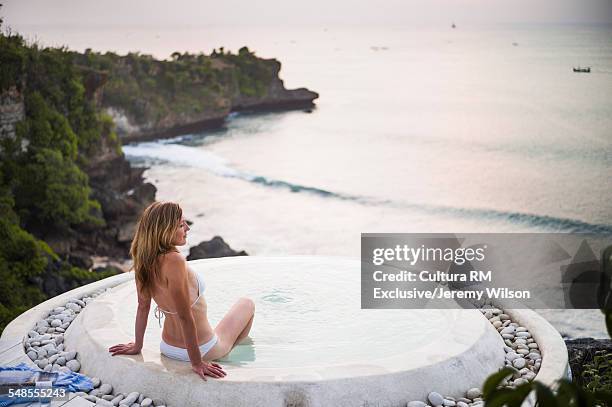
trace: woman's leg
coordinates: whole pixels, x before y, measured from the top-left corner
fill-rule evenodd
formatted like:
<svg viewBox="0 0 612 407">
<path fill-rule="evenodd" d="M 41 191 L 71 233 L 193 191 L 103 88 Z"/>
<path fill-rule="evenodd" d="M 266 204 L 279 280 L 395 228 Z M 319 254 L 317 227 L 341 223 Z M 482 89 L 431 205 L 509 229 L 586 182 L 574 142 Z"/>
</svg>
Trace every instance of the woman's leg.
<svg viewBox="0 0 612 407">
<path fill-rule="evenodd" d="M 245 338 L 248 334 L 252 325 L 254 316 L 255 306 L 252 300 L 243 297 L 235 303 L 225 316 L 214 329 L 219 339 L 217 343 L 205 356 L 204 359 L 209 360 L 213 360 L 218 359 L 228 354 L 238 342 Z"/>
</svg>

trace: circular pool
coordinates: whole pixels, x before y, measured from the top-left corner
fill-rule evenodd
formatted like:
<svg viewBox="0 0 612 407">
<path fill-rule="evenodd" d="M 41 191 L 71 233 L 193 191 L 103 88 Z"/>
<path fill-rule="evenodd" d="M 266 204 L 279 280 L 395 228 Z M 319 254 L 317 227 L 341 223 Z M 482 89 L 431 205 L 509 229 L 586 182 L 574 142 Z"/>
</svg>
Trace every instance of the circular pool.
<svg viewBox="0 0 612 407">
<path fill-rule="evenodd" d="M 256 313 L 250 339 L 238 346 L 221 362 L 228 374 L 225 379 L 203 381 L 190 370 L 190 363 L 174 361 L 159 354 L 161 330 L 151 311 L 141 355 L 111 357 L 106 350 L 114 344 L 133 340 L 137 299 L 133 277 L 92 301 L 66 332 L 66 346 L 80 352 L 82 372 L 113 382 L 118 392 L 134 389 L 165 399 L 173 406 L 210 405 L 324 406 L 329 405 L 399 405 L 411 400 L 424 400 L 429 391 L 435 390 L 443 394 L 461 396 L 468 388 L 481 386 L 487 376 L 504 365 L 503 342 L 498 333 L 478 310 L 361 310 L 360 261 L 325 257 L 295 257 L 273 258 L 240 257 L 191 261 L 188 265 L 205 279 L 209 318 L 214 326 L 239 297 L 248 296 L 256 303 Z"/>
</svg>

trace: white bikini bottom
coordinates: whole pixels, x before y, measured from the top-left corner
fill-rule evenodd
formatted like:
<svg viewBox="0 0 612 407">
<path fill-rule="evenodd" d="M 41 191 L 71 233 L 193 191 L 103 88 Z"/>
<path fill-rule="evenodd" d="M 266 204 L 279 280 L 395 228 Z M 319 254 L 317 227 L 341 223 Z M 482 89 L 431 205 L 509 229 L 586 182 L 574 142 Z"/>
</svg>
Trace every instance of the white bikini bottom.
<svg viewBox="0 0 612 407">
<path fill-rule="evenodd" d="M 187 349 L 178 347 L 165 343 L 162 338 L 160 345 L 160 350 L 162 354 L 170 358 L 177 360 L 189 362 L 190 360 L 188 354 Z M 207 352 L 211 350 L 218 341 L 216 333 L 209 341 L 199 346 L 200 352 L 203 358 Z"/>
</svg>

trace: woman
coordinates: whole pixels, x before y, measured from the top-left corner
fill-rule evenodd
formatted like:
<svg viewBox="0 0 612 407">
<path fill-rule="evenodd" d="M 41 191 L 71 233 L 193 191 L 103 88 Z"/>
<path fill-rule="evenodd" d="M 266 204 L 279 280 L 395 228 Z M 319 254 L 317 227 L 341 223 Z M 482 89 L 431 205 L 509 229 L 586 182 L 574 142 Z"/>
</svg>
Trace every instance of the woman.
<svg viewBox="0 0 612 407">
<path fill-rule="evenodd" d="M 138 306 L 135 325 L 135 342 L 115 345 L 108 349 L 113 356 L 120 354 L 137 354 L 141 351 L 152 298 L 157 305 L 155 312 L 161 323 L 161 314 L 166 315 L 163 328 L 160 349 L 161 353 L 172 358 L 191 362 L 193 371 L 206 380 L 206 375 L 220 379 L 226 375 L 221 366 L 210 361 L 218 359 L 226 355 L 243 339 L 247 337 L 253 322 L 254 312 L 254 302 L 247 298 L 241 298 L 213 330 L 207 318 L 207 305 L 203 295 L 205 285 L 201 278 L 191 270 L 176 248 L 186 244 L 186 235 L 190 229 L 182 216 L 182 210 L 178 204 L 170 202 L 155 202 L 146 208 L 138 222 L 135 234 L 130 251 L 134 264 L 135 276 L 138 298 Z"/>
</svg>

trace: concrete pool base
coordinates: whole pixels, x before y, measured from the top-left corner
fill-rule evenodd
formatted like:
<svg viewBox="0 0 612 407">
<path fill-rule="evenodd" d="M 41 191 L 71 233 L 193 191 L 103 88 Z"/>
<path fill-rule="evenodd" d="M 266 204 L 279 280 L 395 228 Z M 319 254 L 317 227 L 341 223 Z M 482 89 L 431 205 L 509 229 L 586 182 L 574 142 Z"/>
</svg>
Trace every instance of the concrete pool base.
<svg viewBox="0 0 612 407">
<path fill-rule="evenodd" d="M 481 386 L 484 379 L 503 365 L 503 350 L 500 336 L 486 319 L 477 310 L 458 310 L 460 325 L 446 326 L 445 334 L 426 336 L 427 342 L 419 345 L 409 341 L 419 335 L 409 332 L 403 333 L 406 343 L 413 343 L 405 352 L 401 346 L 390 358 L 372 348 L 368 357 L 331 363 L 329 358 L 322 358 L 315 354 L 309 366 L 295 366 L 279 361 L 278 367 L 258 365 L 257 361 L 241 366 L 222 363 L 229 376 L 221 380 L 209 379 L 206 383 L 191 372 L 189 363 L 177 362 L 159 355 L 159 331 L 156 320 L 150 319 L 142 355 L 111 357 L 107 350 L 113 344 L 133 340 L 133 317 L 136 300 L 133 274 L 123 274 L 81 287 L 44 302 L 22 314 L 7 326 L 0 341 L 0 364 L 32 363 L 24 353 L 23 340 L 29 330 L 52 309 L 72 298 L 79 298 L 96 290 L 107 290 L 87 306 L 71 324 L 65 335 L 67 349 L 78 351 L 82 374 L 98 377 L 114 386 L 116 392 L 142 392 L 153 398 L 164 399 L 169 406 L 211 405 L 320 406 L 329 405 L 352 406 L 356 405 L 405 406 L 406 401 L 425 400 L 428 392 L 436 391 L 449 396 L 461 397 L 468 388 Z M 328 272 L 335 270 L 359 270 L 360 262 L 346 259 L 314 257 L 264 258 L 249 257 L 232 259 L 217 259 L 189 262 L 194 271 L 205 269 L 208 277 L 218 273 L 222 280 L 233 273 L 258 272 L 263 282 L 266 270 L 278 269 L 312 273 L 318 269 Z M 549 386 L 567 374 L 567 350 L 561 337 L 548 322 L 531 310 L 513 310 L 498 304 L 515 320 L 530 331 L 542 350 L 543 362 L 536 379 Z M 216 306 L 214 278 L 209 278 L 209 310 Z M 418 314 L 419 318 L 433 315 L 433 310 Z M 254 338 L 256 343 L 262 344 L 259 331 Z M 417 313 L 423 310 L 403 310 L 402 313 Z M 312 352 L 304 349 L 310 362 Z M 360 295 L 349 292 L 348 299 Z M 351 338 L 351 343 L 358 343 L 360 338 Z"/>
<path fill-rule="evenodd" d="M 107 350 L 112 345 L 133 340 L 133 313 L 127 311 L 136 308 L 135 284 L 132 279 L 113 288 L 88 305 L 66 332 L 65 341 L 67 348 L 79 351 L 82 372 L 109 382 L 120 392 L 138 391 L 164 400 L 173 406 L 217 405 L 246 406 L 260 405 L 273 406 L 352 406 L 359 405 L 400 406 L 411 400 L 424 400 L 430 391 L 461 397 L 467 389 L 481 386 L 487 376 L 503 366 L 504 358 L 503 343 L 498 333 L 478 310 L 449 310 L 461 324 L 461 330 L 452 327 L 446 334 L 433 337 L 413 349 L 404 349 L 390 357 L 362 359 L 330 364 L 313 351 L 312 358 L 316 363 L 310 366 L 290 366 L 268 367 L 223 365 L 228 377 L 220 380 L 210 379 L 205 382 L 192 372 L 189 363 L 175 361 L 159 354 L 159 333 L 152 335 L 149 329 L 159 332 L 156 321 L 150 317 L 143 352 L 135 356 L 110 356 Z M 243 257 L 205 260 L 190 262 L 190 267 L 197 272 L 230 274 L 231 270 L 241 270 L 245 273 L 264 273 L 275 268 L 286 269 L 299 274 L 321 268 L 330 270 L 353 269 L 359 276 L 360 261 L 321 257 L 297 257 L 275 258 Z M 423 319 L 433 315 L 433 310 L 406 310 L 405 312 L 418 312 Z M 258 320 L 259 324 L 275 322 Z M 215 307 L 211 300 L 209 308 Z M 354 295 L 359 300 L 358 290 Z"/>
</svg>

